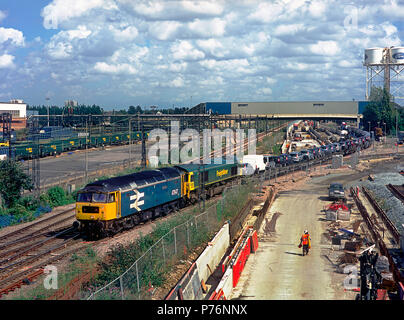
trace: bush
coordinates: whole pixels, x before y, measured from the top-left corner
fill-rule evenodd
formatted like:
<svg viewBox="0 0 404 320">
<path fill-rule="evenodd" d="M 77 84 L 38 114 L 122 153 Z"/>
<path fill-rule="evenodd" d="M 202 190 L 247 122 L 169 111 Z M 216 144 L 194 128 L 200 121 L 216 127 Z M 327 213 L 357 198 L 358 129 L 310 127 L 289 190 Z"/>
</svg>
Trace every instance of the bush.
<svg viewBox="0 0 404 320">
<path fill-rule="evenodd" d="M 74 202 L 74 198 L 70 195 L 67 195 L 63 188 L 57 186 L 49 189 L 45 195 L 41 196 L 41 204 L 43 200 L 44 202 L 49 204 L 51 207 L 55 207 L 65 205 Z"/>
<path fill-rule="evenodd" d="M 20 204 L 15 204 L 14 207 L 10 208 L 8 211 L 8 212 L 13 218 L 13 223 L 18 223 L 28 221 L 30 221 L 34 219 L 32 211 L 30 211 Z"/>
<path fill-rule="evenodd" d="M 17 204 L 18 204 L 24 207 L 28 210 L 30 211 L 34 211 L 39 207 L 40 203 L 37 199 L 31 196 L 27 196 L 20 199 L 19 200 Z"/>
</svg>

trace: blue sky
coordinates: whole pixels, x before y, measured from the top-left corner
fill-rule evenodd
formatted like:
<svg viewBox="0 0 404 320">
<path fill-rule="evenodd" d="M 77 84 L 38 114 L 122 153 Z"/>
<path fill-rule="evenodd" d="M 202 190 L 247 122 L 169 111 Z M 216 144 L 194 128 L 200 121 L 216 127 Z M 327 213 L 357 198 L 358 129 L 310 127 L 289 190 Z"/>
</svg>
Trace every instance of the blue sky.
<svg viewBox="0 0 404 320">
<path fill-rule="evenodd" d="M 362 65 L 364 48 L 404 45 L 404 2 L 395 0 L 376 1 L 290 0 L 258 1 L 252 0 L 221 1 L 63 0 L 1 0 L 0 8 L 0 102 L 19 97 L 31 105 L 44 104 L 48 96 L 51 103 L 61 105 L 70 98 L 86 104 L 97 104 L 107 109 L 128 107 L 130 105 L 187 106 L 205 101 L 285 101 L 308 100 L 363 100 L 365 93 L 365 70 Z"/>
</svg>

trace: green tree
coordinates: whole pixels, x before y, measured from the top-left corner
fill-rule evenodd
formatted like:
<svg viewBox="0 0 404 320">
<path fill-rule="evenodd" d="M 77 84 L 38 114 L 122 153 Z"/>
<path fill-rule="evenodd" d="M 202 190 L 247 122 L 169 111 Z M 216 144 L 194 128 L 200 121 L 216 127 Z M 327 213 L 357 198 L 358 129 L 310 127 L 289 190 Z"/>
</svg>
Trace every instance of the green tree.
<svg viewBox="0 0 404 320">
<path fill-rule="evenodd" d="M 394 131 L 395 125 L 396 108 L 395 107 L 396 104 L 393 102 L 393 98 L 387 90 L 383 88 L 372 87 L 371 92 L 369 99 L 370 101 L 363 112 L 364 122 L 367 127 L 367 123 L 370 122 L 371 128 L 376 128 L 379 122 L 379 127 L 384 128 L 383 122 L 385 123 L 387 132 Z"/>
<path fill-rule="evenodd" d="M 4 160 L 0 162 L 0 194 L 3 200 L 5 206 L 9 208 L 13 207 L 19 200 L 21 196 L 22 190 L 32 190 L 33 186 L 30 177 L 24 173 L 23 169 L 20 163 L 10 160 Z"/>
</svg>

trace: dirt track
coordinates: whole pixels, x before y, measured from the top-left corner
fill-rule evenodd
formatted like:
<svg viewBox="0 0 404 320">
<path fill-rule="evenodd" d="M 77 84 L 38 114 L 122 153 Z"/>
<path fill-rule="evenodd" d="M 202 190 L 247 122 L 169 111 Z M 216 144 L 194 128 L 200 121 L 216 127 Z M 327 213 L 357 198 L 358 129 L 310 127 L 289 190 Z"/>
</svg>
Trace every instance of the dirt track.
<svg viewBox="0 0 404 320">
<path fill-rule="evenodd" d="M 357 179 L 358 177 L 352 173 L 345 172 L 307 180 L 295 190 L 280 192 L 277 198 L 267 214 L 268 229 L 264 221 L 259 236 L 259 248 L 257 253 L 250 255 L 239 282 L 232 295 L 231 299 L 276 300 L 329 300 L 354 299 L 355 292 L 344 291 L 343 282 L 346 275 L 335 272 L 335 268 L 327 257 L 333 254 L 330 243 L 323 235 L 327 226 L 328 222 L 324 220 L 325 215 L 322 211 L 324 205 L 330 203 L 327 199 L 327 188 L 331 181 L 339 181 Z M 312 247 L 308 256 L 302 256 L 302 251 L 298 247 L 300 237 L 304 229 L 308 229 L 311 235 Z M 271 222 L 272 217 L 278 212 L 282 214 L 277 217 L 276 223 Z M 275 232 L 270 231 L 275 226 Z"/>
</svg>

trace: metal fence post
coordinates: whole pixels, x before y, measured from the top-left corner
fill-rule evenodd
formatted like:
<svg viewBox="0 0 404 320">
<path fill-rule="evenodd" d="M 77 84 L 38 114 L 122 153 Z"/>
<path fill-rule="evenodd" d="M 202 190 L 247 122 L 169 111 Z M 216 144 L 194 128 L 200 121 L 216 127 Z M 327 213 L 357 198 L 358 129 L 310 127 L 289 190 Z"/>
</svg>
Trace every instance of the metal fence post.
<svg viewBox="0 0 404 320">
<path fill-rule="evenodd" d="M 176 238 L 176 228 L 175 226 L 173 230 L 174 234 L 174 247 L 175 251 L 174 249 L 175 255 L 177 255 L 177 251 Z"/>
<path fill-rule="evenodd" d="M 164 240 L 164 236 L 162 240 L 162 245 L 163 257 L 164 265 L 166 262 L 165 255 Z"/>
<path fill-rule="evenodd" d="M 190 243 L 189 238 L 189 225 L 188 220 L 186 225 L 187 229 L 187 244 L 189 249 L 190 244 L 189 241 Z"/>
<path fill-rule="evenodd" d="M 122 275 L 120 278 L 120 283 L 121 295 L 121 299 L 124 300 L 124 295 L 123 286 Z"/>
<path fill-rule="evenodd" d="M 138 264 L 136 260 L 136 270 L 137 286 L 139 297 L 139 301 L 140 299 L 140 284 L 139 277 L 138 268 Z"/>
</svg>

